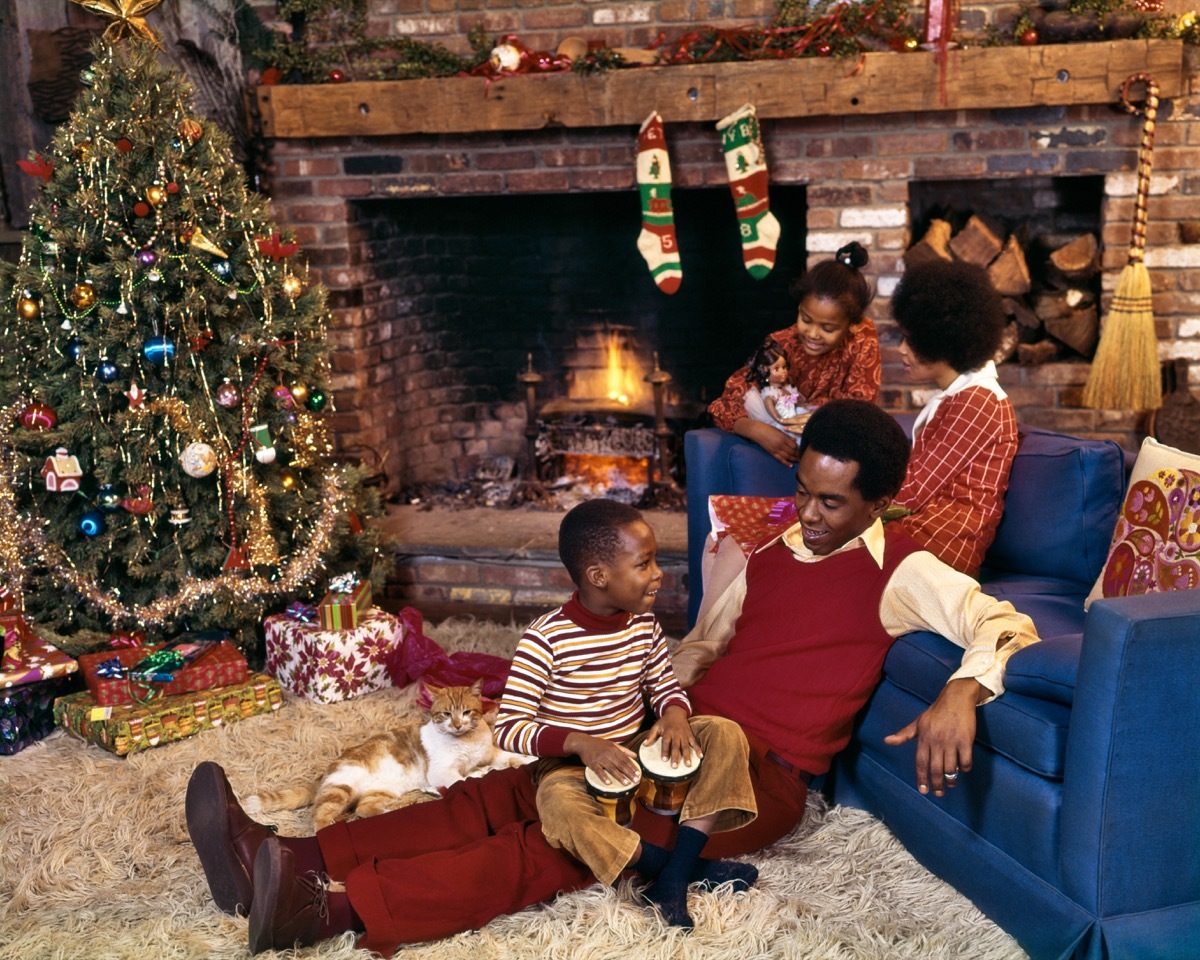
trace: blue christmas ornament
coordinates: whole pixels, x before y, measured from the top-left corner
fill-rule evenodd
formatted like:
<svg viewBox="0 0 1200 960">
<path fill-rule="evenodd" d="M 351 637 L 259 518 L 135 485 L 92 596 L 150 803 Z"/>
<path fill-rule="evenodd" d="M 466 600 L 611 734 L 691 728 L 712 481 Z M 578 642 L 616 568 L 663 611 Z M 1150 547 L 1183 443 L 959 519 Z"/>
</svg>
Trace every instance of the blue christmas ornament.
<svg viewBox="0 0 1200 960">
<path fill-rule="evenodd" d="M 105 483 L 99 486 L 97 491 L 96 502 L 100 509 L 106 512 L 114 512 L 119 508 L 121 496 L 113 485 Z"/>
<path fill-rule="evenodd" d="M 99 510 L 89 510 L 82 515 L 79 522 L 79 528 L 87 537 L 95 537 L 105 532 L 107 524 L 104 516 Z"/>
<path fill-rule="evenodd" d="M 171 339 L 165 336 L 159 336 L 148 339 L 143 347 L 143 353 L 147 360 L 155 364 L 164 364 L 175 355 L 175 344 Z"/>
<path fill-rule="evenodd" d="M 222 259 L 213 264 L 212 269 L 214 274 L 221 279 L 228 279 L 231 275 L 233 271 L 233 265 L 227 260 Z"/>
<path fill-rule="evenodd" d="M 111 383 L 118 379 L 120 372 L 116 364 L 107 359 L 100 361 L 97 367 L 96 372 L 97 377 L 104 383 Z"/>
<path fill-rule="evenodd" d="M 73 360 L 78 360 L 83 348 L 84 344 L 82 339 L 78 337 L 72 337 L 67 344 L 67 355 Z"/>
</svg>

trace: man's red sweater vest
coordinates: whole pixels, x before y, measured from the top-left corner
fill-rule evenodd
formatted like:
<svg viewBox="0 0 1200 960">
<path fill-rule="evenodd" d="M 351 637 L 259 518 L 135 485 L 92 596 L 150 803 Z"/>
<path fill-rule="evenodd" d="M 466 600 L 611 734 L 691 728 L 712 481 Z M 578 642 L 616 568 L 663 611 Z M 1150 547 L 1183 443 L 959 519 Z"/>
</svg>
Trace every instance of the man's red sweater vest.
<svg viewBox="0 0 1200 960">
<path fill-rule="evenodd" d="M 900 531 L 889 527 L 885 532 L 884 562 L 881 570 L 864 547 L 812 562 L 799 562 L 781 541 L 752 556 L 747 567 L 747 596 L 727 650 L 688 691 L 695 714 L 714 714 L 737 721 L 747 733 L 757 735 L 785 760 L 815 775 L 828 771 L 833 756 L 849 742 L 854 718 L 879 681 L 885 656 L 893 641 L 879 621 L 881 594 L 900 561 L 921 548 Z"/>
</svg>

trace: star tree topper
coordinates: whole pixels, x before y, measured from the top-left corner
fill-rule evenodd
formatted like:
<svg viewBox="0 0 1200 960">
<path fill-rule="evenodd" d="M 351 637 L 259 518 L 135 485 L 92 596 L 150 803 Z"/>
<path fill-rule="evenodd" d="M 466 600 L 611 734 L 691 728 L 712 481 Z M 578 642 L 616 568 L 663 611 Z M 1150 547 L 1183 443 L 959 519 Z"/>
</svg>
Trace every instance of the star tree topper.
<svg viewBox="0 0 1200 960">
<path fill-rule="evenodd" d="M 122 37 L 127 29 L 141 38 L 162 49 L 157 38 L 145 21 L 145 15 L 160 5 L 163 0 L 71 0 L 88 11 L 113 20 L 105 31 L 104 37 L 114 42 Z"/>
</svg>

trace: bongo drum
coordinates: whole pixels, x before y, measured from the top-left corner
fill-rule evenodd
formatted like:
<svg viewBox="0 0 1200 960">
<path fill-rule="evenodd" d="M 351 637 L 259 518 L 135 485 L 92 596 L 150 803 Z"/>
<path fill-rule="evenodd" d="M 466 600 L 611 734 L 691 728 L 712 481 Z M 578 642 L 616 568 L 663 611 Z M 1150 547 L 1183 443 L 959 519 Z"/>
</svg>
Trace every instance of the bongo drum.
<svg viewBox="0 0 1200 960">
<path fill-rule="evenodd" d="M 585 768 L 585 781 L 587 792 L 598 801 L 608 817 L 619 825 L 628 825 L 632 819 L 633 812 L 632 807 L 633 798 L 641 785 L 641 775 L 636 776 L 631 784 L 626 785 L 615 779 L 608 784 L 604 784 L 596 773 L 591 768 Z"/>
<path fill-rule="evenodd" d="M 684 763 L 681 759 L 679 767 L 672 767 L 669 760 L 664 760 L 661 755 L 661 741 L 653 744 L 643 744 L 637 753 L 643 770 L 643 779 L 646 786 L 639 797 L 644 807 L 657 814 L 672 815 L 679 813 L 686 797 L 690 783 L 698 771 L 702 758 L 693 751 L 690 763 Z"/>
</svg>

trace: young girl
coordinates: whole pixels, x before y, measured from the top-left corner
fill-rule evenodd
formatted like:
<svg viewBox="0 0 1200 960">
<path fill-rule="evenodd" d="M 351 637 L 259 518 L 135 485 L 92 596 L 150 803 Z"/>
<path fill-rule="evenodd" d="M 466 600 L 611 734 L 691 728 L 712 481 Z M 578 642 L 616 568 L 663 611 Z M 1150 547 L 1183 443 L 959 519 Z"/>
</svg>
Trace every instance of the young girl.
<svg viewBox="0 0 1200 960">
<path fill-rule="evenodd" d="M 797 441 L 812 410 L 803 405 L 804 397 L 788 381 L 787 359 L 781 347 L 769 336 L 747 362 L 749 380 L 752 385 L 745 395 L 744 404 L 748 416 L 759 422 L 766 423 L 795 437 Z"/>
<path fill-rule="evenodd" d="M 857 242 L 841 248 L 832 260 L 820 262 L 801 277 L 792 290 L 799 302 L 796 325 L 769 335 L 787 357 L 787 382 L 795 386 L 809 408 L 815 408 L 836 397 L 877 401 L 881 378 L 881 361 L 876 327 L 864 314 L 873 294 L 861 270 L 869 261 L 867 251 Z M 791 435 L 753 418 L 747 410 L 746 396 L 752 385 L 748 366 L 743 366 L 727 380 L 723 394 L 708 407 L 716 426 L 756 442 L 779 461 L 790 466 L 796 462 L 796 445 Z"/>
<path fill-rule="evenodd" d="M 1004 495 L 1018 442 L 1015 412 L 997 378 L 994 357 L 1006 322 L 1001 300 L 983 269 L 965 263 L 939 261 L 909 268 L 892 297 L 892 313 L 905 338 L 898 349 L 910 382 L 932 382 L 939 388 L 919 414 L 913 429 L 913 446 L 905 483 L 893 502 L 913 512 L 896 522 L 916 541 L 953 568 L 976 577 L 985 552 L 993 540 L 1002 515 Z"/>
</svg>

